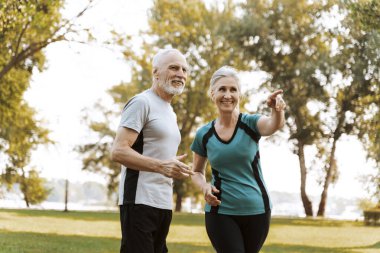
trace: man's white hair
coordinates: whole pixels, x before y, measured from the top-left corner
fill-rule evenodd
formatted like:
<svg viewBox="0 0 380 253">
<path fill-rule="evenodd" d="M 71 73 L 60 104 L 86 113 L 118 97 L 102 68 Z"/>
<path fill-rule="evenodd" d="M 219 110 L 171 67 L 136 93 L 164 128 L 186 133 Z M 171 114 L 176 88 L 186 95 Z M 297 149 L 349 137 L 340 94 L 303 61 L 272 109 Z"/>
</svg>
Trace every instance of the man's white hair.
<svg viewBox="0 0 380 253">
<path fill-rule="evenodd" d="M 214 88 L 216 82 L 220 79 L 224 77 L 231 77 L 235 79 L 237 83 L 239 92 L 240 95 L 241 91 L 241 85 L 240 80 L 238 76 L 238 72 L 233 67 L 227 66 L 222 66 L 222 67 L 215 71 L 212 76 L 210 82 L 210 86 L 208 92 L 208 94 L 211 98 L 212 94 L 211 94 Z"/>
<path fill-rule="evenodd" d="M 160 64 L 163 57 L 164 56 L 170 53 L 175 52 L 176 52 L 183 56 L 184 59 L 186 59 L 184 55 L 178 50 L 173 48 L 165 48 L 167 49 L 162 49 L 158 51 L 156 55 L 154 55 L 152 62 L 153 69 L 158 68 L 159 68 L 161 64 Z"/>
</svg>

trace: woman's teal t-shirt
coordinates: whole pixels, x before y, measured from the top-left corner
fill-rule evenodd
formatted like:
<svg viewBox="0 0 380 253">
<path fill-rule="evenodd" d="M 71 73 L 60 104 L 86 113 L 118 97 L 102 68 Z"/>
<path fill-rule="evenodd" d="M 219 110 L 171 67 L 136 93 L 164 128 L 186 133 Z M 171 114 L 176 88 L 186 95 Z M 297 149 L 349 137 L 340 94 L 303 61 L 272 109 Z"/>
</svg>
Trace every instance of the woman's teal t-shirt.
<svg viewBox="0 0 380 253">
<path fill-rule="evenodd" d="M 272 205 L 265 185 L 260 163 L 259 146 L 258 144 L 261 137 L 257 127 L 257 122 L 260 117 L 259 114 L 240 114 L 237 122 L 234 133 L 229 141 L 223 141 L 217 134 L 214 127 L 214 121 L 210 122 L 197 130 L 195 138 L 191 146 L 191 150 L 201 156 L 208 158 L 212 169 L 212 179 L 211 183 L 220 191 L 216 196 L 221 200 L 221 204 L 215 208 L 206 203 L 205 210 L 207 212 L 234 215 L 252 215 L 265 213 L 270 211 Z"/>
</svg>

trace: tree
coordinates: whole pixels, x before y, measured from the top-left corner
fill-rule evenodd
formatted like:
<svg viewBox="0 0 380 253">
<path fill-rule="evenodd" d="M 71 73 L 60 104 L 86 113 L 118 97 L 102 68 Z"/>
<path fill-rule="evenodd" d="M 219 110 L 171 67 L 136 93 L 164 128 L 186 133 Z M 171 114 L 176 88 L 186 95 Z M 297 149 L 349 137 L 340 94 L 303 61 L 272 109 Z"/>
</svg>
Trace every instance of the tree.
<svg viewBox="0 0 380 253">
<path fill-rule="evenodd" d="M 60 41 L 70 41 L 73 35 L 80 30 L 75 24 L 76 19 L 83 15 L 90 6 L 93 0 L 89 0 L 89 4 L 71 20 L 62 18 L 60 11 L 64 2 L 60 0 L 53 1 L 43 0 L 28 1 L 24 0 L 8 0 L 0 2 L 0 154 L 6 156 L 7 160 L 0 165 L 6 165 L 2 170 L 3 178 L 8 186 L 20 179 L 26 179 L 25 168 L 30 159 L 30 152 L 38 145 L 48 143 L 47 130 L 42 127 L 41 122 L 35 119 L 35 113 L 23 99 L 24 93 L 29 86 L 29 81 L 34 71 L 42 71 L 45 63 L 44 48 L 53 43 Z M 37 171 L 29 175 L 36 176 Z"/>
<path fill-rule="evenodd" d="M 199 125 L 214 118 L 216 111 L 210 99 L 205 95 L 208 88 L 211 75 L 215 70 L 224 65 L 230 65 L 243 70 L 248 68 L 241 60 L 241 57 L 231 48 L 229 43 L 224 38 L 223 34 L 230 32 L 226 29 L 228 23 L 233 21 L 234 17 L 235 6 L 231 1 L 227 1 L 221 10 L 214 6 L 207 7 L 203 1 L 167 1 L 156 1 L 151 11 L 149 23 L 152 30 L 147 33 L 152 36 L 158 36 L 155 46 L 164 47 L 169 45 L 180 50 L 188 55 L 188 62 L 192 69 L 190 76 L 190 81 L 186 87 L 185 93 L 174 100 L 173 106 L 176 113 L 182 138 L 179 150 L 180 154 L 189 154 L 187 162 L 190 162 L 191 157 L 189 148 L 192 141 L 194 132 Z M 196 190 L 191 182 L 175 180 L 174 187 L 174 192 L 176 196 L 176 211 L 180 211 L 183 198 L 191 195 Z M 244 107 L 246 100 L 243 100 L 240 106 Z"/>
<path fill-rule="evenodd" d="M 8 0 L 0 4 L 0 116 L 0 126 L 1 124 L 0 136 L 3 140 L 3 131 L 11 124 L 14 119 L 11 114 L 13 110 L 17 110 L 20 103 L 21 103 L 24 92 L 29 86 L 29 80 L 35 68 L 41 71 L 44 65 L 45 58 L 42 49 L 51 43 L 65 39 L 64 34 L 65 27 L 62 23 L 61 15 L 59 11 L 64 1 L 22 1 Z"/>
<path fill-rule="evenodd" d="M 40 122 L 33 120 L 35 114 L 34 110 L 24 103 L 23 103 L 17 111 L 13 112 L 15 118 L 19 119 L 18 121 L 14 121 L 11 128 L 5 129 L 4 134 L 8 142 L 4 154 L 5 158 L 3 162 L 5 166 L 5 170 L 2 174 L 2 180 L 9 188 L 15 183 L 19 183 L 27 206 L 43 201 L 48 196 L 49 190 L 44 188 L 44 180 L 39 177 L 38 173 L 34 168 L 27 173 L 27 166 L 30 161 L 31 153 L 37 146 L 42 144 L 51 143 L 51 141 L 48 137 L 48 131 L 40 126 Z"/>
<path fill-rule="evenodd" d="M 122 106 L 131 96 L 151 86 L 151 57 L 158 48 L 169 46 L 177 48 L 186 53 L 190 64 L 193 68 L 185 93 L 174 100 L 173 106 L 177 114 L 182 136 L 180 153 L 188 152 L 195 128 L 201 123 L 213 118 L 212 105 L 205 95 L 211 73 L 222 65 L 229 64 L 241 70 L 261 70 L 269 74 L 268 81 L 261 87 L 273 89 L 282 88 L 289 108 L 286 115 L 290 142 L 299 158 L 301 179 L 300 187 L 301 199 L 307 216 L 313 216 L 312 204 L 307 193 L 307 175 L 311 169 L 319 171 L 323 188 L 318 215 L 324 215 L 329 186 L 338 179 L 338 170 L 335 159 L 336 145 L 343 134 L 355 134 L 362 130 L 360 117 L 364 117 L 366 113 L 360 112 L 371 90 L 376 89 L 376 79 L 366 80 L 365 74 L 359 75 L 360 67 L 370 70 L 372 65 L 364 64 L 369 55 L 359 53 L 368 49 L 366 41 L 360 49 L 356 45 L 356 37 L 342 33 L 339 29 L 328 29 L 324 17 L 337 15 L 337 6 L 339 12 L 345 12 L 345 5 L 336 5 L 337 1 L 297 1 L 293 0 L 275 1 L 249 1 L 238 6 L 227 0 L 223 8 L 212 6 L 207 8 L 202 1 L 162 1 L 156 1 L 150 13 L 148 31 L 141 34 L 143 41 L 138 54 L 128 41 L 119 40 L 120 44 L 125 46 L 125 58 L 131 63 L 132 77 L 130 82 L 116 86 L 110 90 L 113 100 Z M 176 196 L 176 209 L 180 210 L 181 199 L 194 191 L 188 181 L 176 181 L 174 189 Z M 305 147 L 315 146 L 318 151 L 317 156 L 322 162 L 306 167 Z M 352 56 L 361 63 L 353 69 L 341 63 L 348 63 Z M 353 78 L 352 85 L 346 85 L 342 80 L 336 85 L 336 76 L 340 74 L 343 80 Z M 333 46 L 337 42 L 339 50 L 334 51 Z M 352 112 L 357 116 L 357 120 L 352 121 Z"/>
<path fill-rule="evenodd" d="M 237 23 L 234 30 L 238 32 L 230 34 L 230 40 L 235 40 L 238 46 L 246 53 L 246 57 L 251 57 L 258 68 L 270 74 L 271 78 L 265 85 L 275 88 L 280 85 L 285 91 L 284 95 L 288 103 L 287 121 L 290 131 L 290 139 L 295 141 L 294 151 L 299 157 L 301 176 L 301 197 L 307 217 L 313 215 L 312 205 L 306 193 L 306 180 L 307 172 L 304 151 L 304 147 L 312 145 L 317 147 L 317 157 L 322 161 L 321 182 L 323 187 L 317 216 L 324 216 L 329 186 L 337 180 L 339 174 L 335 156 L 337 143 L 341 136 L 353 134 L 360 124 L 360 118 L 367 114 L 363 111 L 364 102 L 376 88 L 377 79 L 374 69 L 378 64 L 378 56 L 375 52 L 376 47 L 371 47 L 369 37 L 362 31 L 358 31 L 356 25 L 351 23 L 342 30 L 339 26 L 334 29 L 328 29 L 323 17 L 327 15 L 335 15 L 346 12 L 348 8 L 344 5 L 337 5 L 338 1 L 329 1 L 325 3 L 317 2 L 287 0 L 289 1 L 248 1 L 243 9 L 245 14 Z M 332 46 L 336 41 L 338 48 L 335 53 Z M 311 110 L 313 106 L 318 109 L 316 113 Z"/>
<path fill-rule="evenodd" d="M 29 86 L 29 81 L 33 71 L 36 70 L 42 71 L 44 66 L 45 58 L 42 50 L 50 44 L 59 41 L 69 41 L 69 35 L 77 32 L 74 23 L 75 19 L 83 15 L 93 0 L 89 0 L 89 5 L 72 20 L 66 20 L 61 17 L 60 10 L 63 4 L 63 0 L 50 1 L 44 0 L 30 1 L 8 0 L 0 4 L 0 127 L 0 140 L 8 141 L 4 137 L 4 133 L 12 124 L 15 119 L 13 111 L 17 110 L 22 102 L 24 92 Z M 0 151 L 2 150 L 2 146 L 0 146 Z"/>
<path fill-rule="evenodd" d="M 184 93 L 174 98 L 173 107 L 176 113 L 182 139 L 178 154 L 188 154 L 193 135 L 197 127 L 202 123 L 214 117 L 215 111 L 210 100 L 206 95 L 208 88 L 211 73 L 221 66 L 228 64 L 243 69 L 247 67 L 240 61 L 241 57 L 235 53 L 221 34 L 227 23 L 233 19 L 234 5 L 229 1 L 221 11 L 215 6 L 207 7 L 203 1 L 180 1 L 160 0 L 155 1 L 149 16 L 149 30 L 139 35 L 143 40 L 140 50 L 136 53 L 131 44 L 131 38 L 117 40 L 125 48 L 124 55 L 126 60 L 130 63 L 132 76 L 131 81 L 127 83 L 123 83 L 110 89 L 110 93 L 115 103 L 119 105 L 118 116 L 122 107 L 132 96 L 151 86 L 151 61 L 158 48 L 170 47 L 177 48 L 185 54 L 192 69 Z M 176 211 L 180 211 L 183 197 L 194 196 L 200 192 L 195 189 L 190 180 L 175 180 L 174 185 L 174 191 L 176 198 Z M 119 170 L 104 166 L 103 170 L 109 173 L 119 174 Z M 110 128 L 105 127 L 101 130 L 95 130 L 98 134 L 111 133 Z M 101 150 L 99 145 L 90 144 L 93 148 L 92 155 Z M 95 161 L 101 156 L 91 157 L 88 152 L 84 160 L 89 159 Z M 186 162 L 190 162 L 191 156 L 188 156 Z M 110 111 L 104 110 L 105 116 Z"/>
<path fill-rule="evenodd" d="M 1 81 L 7 73 L 14 69 L 25 70 L 30 72 L 34 66 L 42 69 L 44 61 L 43 49 L 50 44 L 59 41 L 70 41 L 67 37 L 70 33 L 76 33 L 74 21 L 85 13 L 86 10 L 90 7 L 93 0 L 88 0 L 89 4 L 80 12 L 76 16 L 73 20 L 62 19 L 60 11 L 63 5 L 64 1 L 60 0 L 53 1 L 43 0 L 30 1 L 24 0 L 8 0 L 4 3 L 0 4 L 1 17 L 0 22 L 0 35 L 1 43 L 0 48 L 1 52 L 0 79 Z"/>
<path fill-rule="evenodd" d="M 81 169 L 104 175 L 107 179 L 108 196 L 110 197 L 117 189 L 119 183 L 118 179 L 121 169 L 119 164 L 110 160 L 111 155 L 110 152 L 113 139 L 116 131 L 111 129 L 112 122 L 116 122 L 117 118 L 117 112 L 107 109 L 98 102 L 95 106 L 101 116 L 99 120 L 93 120 L 86 114 L 84 118 L 85 123 L 89 126 L 90 130 L 96 135 L 92 138 L 96 141 L 90 143 L 77 146 L 75 150 L 83 156 L 82 162 L 83 166 Z M 112 88 L 110 93 L 116 103 L 118 99 L 112 95 Z M 90 109 L 93 111 L 94 107 Z"/>
<path fill-rule="evenodd" d="M 334 181 L 334 177 L 338 176 L 335 154 L 337 142 L 343 134 L 348 135 L 357 135 L 363 127 L 363 123 L 370 127 L 368 136 L 377 135 L 376 126 L 372 124 L 365 124 L 373 121 L 375 117 L 375 108 L 379 109 L 378 103 L 379 99 L 375 97 L 380 95 L 379 86 L 380 78 L 379 73 L 376 73 L 376 66 L 380 66 L 380 58 L 378 48 L 380 40 L 379 34 L 370 30 L 363 29 L 360 24 L 354 19 L 352 14 L 348 13 L 342 24 L 346 29 L 342 30 L 339 29 L 335 32 L 339 47 L 334 58 L 334 66 L 337 74 L 341 76 L 341 82 L 331 89 L 331 96 L 335 100 L 331 111 L 333 116 L 333 125 L 325 124 L 330 130 L 326 135 L 326 141 L 331 147 L 327 153 L 326 173 L 317 216 L 324 216 L 329 184 Z M 343 5 L 339 8 L 345 12 L 349 10 L 347 5 Z"/>
<path fill-rule="evenodd" d="M 20 178 L 20 188 L 24 196 L 24 200 L 26 204 L 27 208 L 28 207 L 32 204 L 38 204 L 45 200 L 47 198 L 51 191 L 51 189 L 47 189 L 45 186 L 46 182 L 46 180 L 40 177 L 38 172 L 37 171 L 33 169 L 33 170 L 29 171 L 28 176 L 25 175 L 25 171 L 23 169 L 23 173 Z"/>
<path fill-rule="evenodd" d="M 308 108 L 311 103 L 319 101 L 324 102 L 328 101 L 327 94 L 323 87 L 324 83 L 319 79 L 322 75 L 328 83 L 332 71 L 329 66 L 330 44 L 330 38 L 325 30 L 317 22 L 322 13 L 329 10 L 330 5 L 319 2 L 285 0 L 287 1 L 249 1 L 241 6 L 242 15 L 232 24 L 231 33 L 229 33 L 228 40 L 235 41 L 235 50 L 241 50 L 244 57 L 255 68 L 266 72 L 271 76 L 263 86 L 273 89 L 282 88 L 288 105 L 286 114 L 287 124 L 290 134 L 289 142 L 293 144 L 293 152 L 298 155 L 300 167 L 301 181 L 300 187 L 301 199 L 307 216 L 313 216 L 312 204 L 307 194 L 306 189 L 308 168 L 306 167 L 305 152 L 305 147 L 312 145 L 323 135 L 319 119 L 319 113 L 313 115 Z"/>
<path fill-rule="evenodd" d="M 359 127 L 359 137 L 367 150 L 368 158 L 374 161 L 377 166 L 377 174 L 369 176 L 368 184 L 372 184 L 373 194 L 373 196 L 377 201 L 380 206 L 380 133 L 380 94 L 379 79 L 380 73 L 376 69 L 379 64 L 380 53 L 378 47 L 380 43 L 380 26 L 377 21 L 380 17 L 380 1 L 372 0 L 370 1 L 362 1 L 356 2 L 350 0 L 348 5 L 350 12 L 347 18 L 349 23 L 357 25 L 360 29 L 356 34 L 365 38 L 361 50 L 366 61 L 365 73 L 366 73 L 365 79 L 370 79 L 371 93 L 364 97 L 360 98 L 361 105 L 363 105 L 357 109 L 363 110 L 358 121 L 360 123 Z"/>
</svg>

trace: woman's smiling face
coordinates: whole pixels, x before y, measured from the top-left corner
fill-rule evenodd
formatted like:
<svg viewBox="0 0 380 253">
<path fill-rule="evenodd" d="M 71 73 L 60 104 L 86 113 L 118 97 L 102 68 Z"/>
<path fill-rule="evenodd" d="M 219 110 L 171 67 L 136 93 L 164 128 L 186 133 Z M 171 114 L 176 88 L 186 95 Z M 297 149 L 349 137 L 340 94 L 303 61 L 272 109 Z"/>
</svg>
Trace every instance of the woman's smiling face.
<svg viewBox="0 0 380 253">
<path fill-rule="evenodd" d="M 218 108 L 220 112 L 232 112 L 239 103 L 239 99 L 240 93 L 239 86 L 235 78 L 231 77 L 222 77 L 215 83 L 213 88 L 211 92 L 212 99 Z"/>
</svg>

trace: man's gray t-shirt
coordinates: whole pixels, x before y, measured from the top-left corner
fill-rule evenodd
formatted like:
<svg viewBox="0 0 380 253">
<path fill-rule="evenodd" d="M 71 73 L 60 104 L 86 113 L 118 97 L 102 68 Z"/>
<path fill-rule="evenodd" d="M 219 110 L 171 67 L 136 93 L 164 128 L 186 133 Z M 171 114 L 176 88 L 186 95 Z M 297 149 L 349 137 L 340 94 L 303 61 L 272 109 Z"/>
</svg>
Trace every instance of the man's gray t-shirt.
<svg viewBox="0 0 380 253">
<path fill-rule="evenodd" d="M 167 102 L 159 97 L 151 88 L 137 95 L 130 100 L 123 110 L 119 127 L 124 127 L 132 129 L 140 134 L 132 148 L 142 155 L 163 160 L 175 158 L 181 139 L 180 133 L 178 128 L 176 116 L 171 105 Z M 119 188 L 119 205 L 130 203 L 143 204 L 162 209 L 172 209 L 172 179 L 165 176 L 159 173 L 134 170 L 133 169 L 122 166 L 121 177 Z"/>
</svg>

